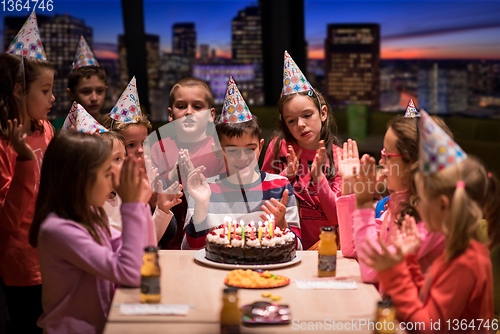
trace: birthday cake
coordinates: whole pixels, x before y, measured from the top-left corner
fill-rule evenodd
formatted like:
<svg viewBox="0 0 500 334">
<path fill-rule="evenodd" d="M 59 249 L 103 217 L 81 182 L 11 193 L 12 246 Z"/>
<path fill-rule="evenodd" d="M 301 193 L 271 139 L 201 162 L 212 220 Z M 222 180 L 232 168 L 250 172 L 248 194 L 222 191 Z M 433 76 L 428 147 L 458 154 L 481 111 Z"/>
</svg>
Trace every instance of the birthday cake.
<svg viewBox="0 0 500 334">
<path fill-rule="evenodd" d="M 295 251 L 296 247 L 295 234 L 287 228 L 284 230 L 273 225 L 263 224 L 257 227 L 252 224 L 247 225 L 242 228 L 244 224 L 230 223 L 225 223 L 211 231 L 207 236 L 205 242 L 205 257 L 212 261 L 221 263 L 234 264 L 257 265 L 282 263 L 290 261 L 295 258 Z"/>
</svg>

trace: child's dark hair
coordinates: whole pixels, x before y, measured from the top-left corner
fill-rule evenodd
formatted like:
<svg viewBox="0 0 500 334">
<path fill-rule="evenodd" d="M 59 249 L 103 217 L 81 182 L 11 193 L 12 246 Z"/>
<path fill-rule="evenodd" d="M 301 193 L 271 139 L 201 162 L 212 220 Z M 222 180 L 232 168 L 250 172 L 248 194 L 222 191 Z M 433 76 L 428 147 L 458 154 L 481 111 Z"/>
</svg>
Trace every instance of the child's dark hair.
<svg viewBox="0 0 500 334">
<path fill-rule="evenodd" d="M 277 128 L 273 135 L 276 139 L 274 146 L 274 159 L 275 161 L 279 160 L 279 154 L 281 147 L 281 142 L 284 138 L 286 142 L 296 142 L 296 140 L 290 132 L 282 116 L 285 105 L 291 101 L 294 98 L 299 95 L 308 97 L 315 105 L 319 113 L 324 105 L 327 107 L 327 117 L 322 123 L 320 135 L 320 140 L 324 140 L 328 162 L 330 167 L 329 171 L 326 174 L 327 179 L 333 179 L 337 173 L 335 166 L 333 155 L 333 145 L 340 146 L 340 141 L 337 136 L 337 126 L 333 116 L 333 112 L 331 106 L 325 99 L 321 93 L 316 90 L 306 91 L 288 95 L 282 96 L 278 102 L 278 106 L 280 117 Z M 279 172 L 277 169 L 275 172 Z"/>
<path fill-rule="evenodd" d="M 102 208 L 91 207 L 88 202 L 89 186 L 94 184 L 97 176 L 96 172 L 111 155 L 111 147 L 98 136 L 72 131 L 61 131 L 51 141 L 45 153 L 41 171 L 39 193 L 36 201 L 35 212 L 29 235 L 29 242 L 33 247 L 37 247 L 38 236 L 41 225 L 50 213 L 54 213 L 59 217 L 77 222 L 87 230 L 96 242 L 100 243 L 100 236 L 97 230 L 96 225 L 110 233 L 105 212 Z"/>
<path fill-rule="evenodd" d="M 169 105 L 171 109 L 175 102 L 175 94 L 177 90 L 181 87 L 193 87 L 197 86 L 205 90 L 206 94 L 206 101 L 210 109 L 213 107 L 214 99 L 213 93 L 208 83 L 198 78 L 191 77 L 187 77 L 178 81 L 172 88 L 170 92 L 169 99 Z"/>
<path fill-rule="evenodd" d="M 106 84 L 107 76 L 104 67 L 93 66 L 84 66 L 74 69 L 69 73 L 68 78 L 68 88 L 73 92 L 76 85 L 83 79 L 89 79 L 93 76 L 96 76 Z"/>
<path fill-rule="evenodd" d="M 41 69 L 47 69 L 55 72 L 53 64 L 46 60 L 41 60 L 33 58 L 27 58 L 10 54 L 0 54 L 0 134 L 7 137 L 8 133 L 7 120 L 18 119 L 20 124 L 25 122 L 22 111 L 24 107 L 22 99 L 21 101 L 16 97 L 15 90 L 18 89 L 21 94 L 25 96 L 29 91 L 32 83 L 37 80 Z M 32 131 L 38 130 L 43 133 L 45 131 L 44 122 L 37 120 L 31 120 L 32 125 L 31 127 Z"/>
<path fill-rule="evenodd" d="M 220 140 L 222 134 L 228 138 L 241 137 L 245 133 L 249 134 L 253 137 L 258 137 L 259 141 L 262 138 L 261 129 L 256 116 L 254 114 L 252 119 L 248 121 L 236 123 L 224 123 L 222 115 L 218 115 L 214 122 L 215 128 Z"/>
</svg>

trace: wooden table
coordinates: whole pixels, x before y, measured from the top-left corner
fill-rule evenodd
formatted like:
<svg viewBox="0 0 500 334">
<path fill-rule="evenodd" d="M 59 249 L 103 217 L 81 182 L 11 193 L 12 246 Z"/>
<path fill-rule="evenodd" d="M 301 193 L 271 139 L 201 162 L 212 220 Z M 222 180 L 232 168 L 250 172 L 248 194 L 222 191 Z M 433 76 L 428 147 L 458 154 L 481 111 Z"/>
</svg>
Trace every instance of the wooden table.
<svg viewBox="0 0 500 334">
<path fill-rule="evenodd" d="M 158 253 L 162 271 L 161 284 L 163 304 L 186 304 L 194 306 L 186 316 L 127 316 L 119 314 L 119 305 L 125 303 L 139 303 L 140 289 L 118 288 L 115 294 L 104 334 L 122 333 L 220 333 L 219 320 L 222 303 L 222 291 L 225 287 L 223 280 L 229 271 L 205 266 L 195 261 L 193 257 L 194 251 L 185 251 L 163 250 Z M 240 289 L 238 293 L 240 306 L 260 300 L 265 300 L 261 297 L 262 291 L 269 291 L 276 295 L 282 296 L 280 303 L 289 305 L 293 321 L 288 325 L 281 325 L 250 327 L 241 326 L 242 333 L 272 333 L 309 332 L 311 323 L 315 323 L 315 332 L 321 333 L 320 326 L 331 325 L 332 321 L 353 324 L 362 319 L 374 321 L 377 303 L 381 297 L 373 285 L 363 284 L 360 277 L 359 265 L 356 260 L 344 258 L 338 251 L 337 260 L 337 277 L 351 276 L 350 280 L 356 281 L 358 286 L 357 290 L 299 290 L 293 282 L 296 279 L 309 279 L 317 277 L 317 251 L 301 251 L 302 261 L 292 267 L 270 270 L 274 273 L 289 277 L 293 283 L 285 287 L 268 290 L 260 290 Z M 366 325 L 356 332 L 372 333 Z M 327 327 L 321 327 L 324 331 L 333 332 Z M 336 332 L 351 332 L 352 330 L 336 330 Z"/>
</svg>

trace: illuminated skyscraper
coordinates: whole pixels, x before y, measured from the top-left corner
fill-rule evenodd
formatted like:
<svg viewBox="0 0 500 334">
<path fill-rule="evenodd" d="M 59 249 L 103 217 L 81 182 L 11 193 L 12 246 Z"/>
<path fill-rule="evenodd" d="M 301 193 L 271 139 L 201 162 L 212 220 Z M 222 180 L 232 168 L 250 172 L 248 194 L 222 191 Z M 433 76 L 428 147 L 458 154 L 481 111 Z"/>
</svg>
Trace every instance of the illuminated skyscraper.
<svg viewBox="0 0 500 334">
<path fill-rule="evenodd" d="M 210 57 L 210 50 L 209 45 L 205 44 L 201 44 L 199 47 L 199 59 L 201 63 L 207 63 Z"/>
<path fill-rule="evenodd" d="M 249 7 L 239 11 L 237 16 L 232 19 L 232 59 L 234 64 L 241 64 L 262 63 L 262 47 L 261 24 L 260 11 L 259 7 Z"/>
<path fill-rule="evenodd" d="M 378 110 L 380 106 L 380 26 L 376 24 L 328 24 L 327 29 L 327 38 L 325 42 L 325 93 L 333 108 L 343 109 L 347 104 L 365 104 L 372 110 Z"/>
<path fill-rule="evenodd" d="M 196 32 L 194 23 L 177 23 L 173 25 L 173 39 L 172 50 L 173 54 L 181 55 L 186 56 L 190 61 L 192 65 L 196 57 Z"/>
<path fill-rule="evenodd" d="M 84 20 L 79 19 L 68 15 L 56 15 L 54 16 L 37 15 L 37 21 L 40 33 L 41 40 L 47 56 L 47 59 L 53 63 L 58 75 L 54 79 L 53 95 L 57 98 L 48 117 L 51 119 L 66 115 L 69 111 L 72 103 L 67 97 L 67 79 L 68 75 L 71 70 L 79 40 L 82 34 L 85 38 L 91 47 L 92 46 L 93 36 L 92 28 L 86 26 Z M 7 49 L 10 44 L 23 25 L 26 20 L 26 16 L 18 17 L 12 17 L 6 16 L 4 19 L 4 49 Z"/>
<path fill-rule="evenodd" d="M 468 106 L 468 91 L 467 72 L 466 65 L 459 62 L 455 63 L 444 63 L 440 64 L 436 63 L 429 63 L 420 65 L 418 71 L 418 93 L 419 107 L 423 108 L 431 114 L 445 114 L 466 111 Z"/>
</svg>

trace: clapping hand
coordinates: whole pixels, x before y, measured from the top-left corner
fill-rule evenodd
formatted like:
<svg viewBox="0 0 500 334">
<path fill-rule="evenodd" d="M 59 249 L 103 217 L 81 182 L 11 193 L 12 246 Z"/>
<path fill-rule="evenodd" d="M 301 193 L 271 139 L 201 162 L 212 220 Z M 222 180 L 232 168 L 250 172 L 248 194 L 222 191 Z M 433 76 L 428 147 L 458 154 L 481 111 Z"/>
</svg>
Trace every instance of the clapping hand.
<svg viewBox="0 0 500 334">
<path fill-rule="evenodd" d="M 18 124 L 18 120 L 14 119 L 13 121 L 9 120 L 7 121 L 8 135 L 8 140 L 17 154 L 17 160 L 22 161 L 32 160 L 37 159 L 33 151 L 30 146 L 27 142 L 27 134 L 22 132 L 22 124 Z"/>
<path fill-rule="evenodd" d="M 285 170 L 285 174 L 286 176 L 289 180 L 291 182 L 296 178 L 296 174 L 299 166 L 299 160 L 302 153 L 302 149 L 301 148 L 297 154 L 296 155 L 292 146 L 290 145 L 288 146 L 287 159 L 287 166 Z"/>
<path fill-rule="evenodd" d="M 356 181 L 356 176 L 360 169 L 360 162 L 358 149 L 356 141 L 349 139 L 343 145 L 343 152 L 337 147 L 337 161 L 338 165 L 339 173 L 342 178 L 342 195 L 348 195 L 354 193 L 354 185 Z"/>
<path fill-rule="evenodd" d="M 189 195 L 193 197 L 196 203 L 208 203 L 210 199 L 211 194 L 211 190 L 209 185 L 203 173 L 206 169 L 203 165 L 196 168 L 189 174 L 186 187 Z"/>
<path fill-rule="evenodd" d="M 186 149 L 180 149 L 179 151 L 179 155 L 177 164 L 178 164 L 182 179 L 186 178 L 195 168 L 189 156 L 189 151 Z"/>
<path fill-rule="evenodd" d="M 285 189 L 281 201 L 276 200 L 275 198 L 271 198 L 271 200 L 266 200 L 264 205 L 261 206 L 262 210 L 268 215 L 274 215 L 275 219 L 276 226 L 280 227 L 280 228 L 284 229 L 288 227 L 285 217 L 288 200 L 288 189 Z M 268 219 L 263 213 L 259 216 L 264 220 Z"/>
<path fill-rule="evenodd" d="M 123 164 L 119 178 L 119 183 L 117 179 L 119 177 L 113 173 L 113 187 L 119 195 L 123 203 L 128 203 L 139 202 L 146 203 L 148 202 L 152 192 L 148 181 L 145 177 L 144 172 L 140 167 L 140 162 L 136 159 L 132 157 L 127 157 Z M 146 196 L 148 200 L 145 200 Z"/>
<path fill-rule="evenodd" d="M 157 200 L 157 205 L 162 211 L 167 212 L 173 207 L 181 203 L 182 202 L 181 198 L 183 194 L 182 191 L 182 185 L 177 181 L 167 189 L 165 193 L 158 193 Z"/>
<path fill-rule="evenodd" d="M 356 209 L 367 208 L 373 208 L 373 200 L 375 191 L 376 179 L 376 172 L 375 159 L 369 155 L 365 154 L 361 159 L 360 170 L 356 177 L 356 183 L 354 186 L 354 190 L 356 194 Z"/>
<path fill-rule="evenodd" d="M 397 245 L 395 245 L 397 251 L 394 253 L 390 251 L 382 240 L 377 240 L 381 248 L 380 252 L 373 246 L 370 240 L 366 240 L 366 246 L 362 250 L 363 256 L 359 257 L 366 265 L 374 269 L 378 272 L 384 271 L 389 269 L 393 267 L 403 261 L 404 255 L 401 248 Z"/>
<path fill-rule="evenodd" d="M 418 231 L 414 217 L 410 217 L 409 215 L 405 215 L 405 217 L 402 223 L 401 231 L 398 230 L 398 234 L 395 243 L 397 245 L 401 248 L 403 255 L 412 254 L 417 254 L 420 248 L 421 242 L 421 237 Z"/>
<path fill-rule="evenodd" d="M 317 184 L 323 179 L 324 175 L 323 170 L 325 165 L 326 159 L 326 149 L 324 144 L 324 140 L 320 140 L 322 141 L 319 141 L 319 148 L 311 165 L 311 177 L 314 183 Z"/>
</svg>

